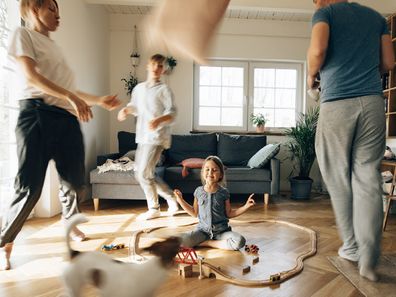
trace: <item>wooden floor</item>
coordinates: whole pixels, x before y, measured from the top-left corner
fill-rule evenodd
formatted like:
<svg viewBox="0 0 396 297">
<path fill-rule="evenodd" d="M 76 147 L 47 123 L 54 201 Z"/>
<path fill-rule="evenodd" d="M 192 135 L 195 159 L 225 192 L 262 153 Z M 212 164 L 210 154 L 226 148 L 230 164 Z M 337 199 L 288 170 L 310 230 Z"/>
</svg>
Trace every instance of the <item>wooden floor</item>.
<svg viewBox="0 0 396 297">
<path fill-rule="evenodd" d="M 233 285 L 212 278 L 201 280 L 195 277 L 184 279 L 177 276 L 176 270 L 172 273 L 169 279 L 158 291 L 157 296 L 167 297 L 182 296 L 241 296 L 245 297 L 256 296 L 285 296 L 289 297 L 326 296 L 362 296 L 330 263 L 326 257 L 330 255 L 336 255 L 337 250 L 341 243 L 338 237 L 331 205 L 328 197 L 324 196 L 313 197 L 310 201 L 299 202 L 293 201 L 284 196 L 272 200 L 267 209 L 261 202 L 247 213 L 236 219 L 240 220 L 277 219 L 291 222 L 311 228 L 318 233 L 318 253 L 304 262 L 304 269 L 302 273 L 278 286 L 259 288 L 249 288 Z M 12 261 L 14 269 L 10 271 L 0 272 L 0 297 L 38 297 L 63 296 L 62 285 L 59 277 L 63 269 L 68 263 L 63 235 L 63 227 L 58 217 L 47 219 L 32 219 L 27 222 L 16 241 Z M 88 251 L 98 249 L 104 244 L 115 243 L 124 243 L 128 246 L 132 231 L 164 224 L 172 225 L 172 218 L 162 218 L 137 224 L 135 220 L 136 214 L 144 211 L 145 205 L 142 201 L 101 201 L 101 210 L 95 213 L 91 204 L 83 206 L 84 213 L 89 217 L 89 223 L 85 224 L 80 228 L 90 237 L 89 241 L 74 244 L 75 249 Z M 392 215 L 389 220 L 388 228 L 383 237 L 383 253 L 396 253 L 396 216 Z M 111 256 L 120 260 L 126 261 L 130 260 L 127 249 Z M 85 291 L 85 296 L 96 296 L 95 292 L 91 287 Z M 238 197 L 237 201 L 232 203 L 234 207 L 241 205 L 245 200 Z M 185 214 L 177 216 L 179 220 L 185 216 L 186 224 L 192 219 Z"/>
</svg>

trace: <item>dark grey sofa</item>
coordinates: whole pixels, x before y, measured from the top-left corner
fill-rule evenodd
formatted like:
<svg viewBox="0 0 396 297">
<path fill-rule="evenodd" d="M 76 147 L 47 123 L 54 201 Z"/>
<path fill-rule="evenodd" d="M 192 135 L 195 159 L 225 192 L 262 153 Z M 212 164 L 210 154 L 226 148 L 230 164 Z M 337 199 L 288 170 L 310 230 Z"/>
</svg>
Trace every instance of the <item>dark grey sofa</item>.
<svg viewBox="0 0 396 297">
<path fill-rule="evenodd" d="M 227 187 L 231 194 L 247 194 L 252 193 L 264 195 L 264 202 L 268 205 L 269 195 L 275 195 L 279 193 L 280 165 L 279 159 L 273 158 L 262 168 L 253 168 L 247 167 L 248 160 L 266 144 L 266 136 L 249 136 L 209 133 L 204 134 L 172 135 L 172 147 L 164 152 L 164 162 L 157 169 L 157 173 L 173 188 L 179 189 L 184 193 L 192 193 L 201 184 L 200 177 L 200 169 L 189 169 L 189 173 L 186 177 L 182 177 L 182 166 L 178 164 L 187 158 L 205 158 L 210 155 L 216 155 L 220 157 L 226 167 L 226 175 Z M 134 172 L 125 172 L 111 171 L 99 174 L 97 168 L 90 172 L 90 182 L 92 186 L 92 196 L 94 200 L 95 209 L 99 209 L 99 198 L 112 199 L 145 199 L 144 194 L 134 177 Z M 119 153 L 97 156 L 97 164 L 101 165 L 108 159 L 116 159 L 121 157 L 130 150 L 136 149 L 135 134 L 123 131 L 119 131 L 118 135 Z"/>
</svg>

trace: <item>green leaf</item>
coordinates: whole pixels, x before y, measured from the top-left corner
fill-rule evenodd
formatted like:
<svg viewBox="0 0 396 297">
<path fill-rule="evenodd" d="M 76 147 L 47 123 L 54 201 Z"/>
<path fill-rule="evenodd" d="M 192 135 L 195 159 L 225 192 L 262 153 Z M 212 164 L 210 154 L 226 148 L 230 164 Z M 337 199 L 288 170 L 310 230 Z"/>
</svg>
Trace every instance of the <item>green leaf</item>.
<svg viewBox="0 0 396 297">
<path fill-rule="evenodd" d="M 295 127 L 286 129 L 285 134 L 289 139 L 286 145 L 289 152 L 289 159 L 294 162 L 292 175 L 294 171 L 298 171 L 298 177 L 308 178 L 313 164 L 316 158 L 315 147 L 315 138 L 319 114 L 319 107 L 309 108 L 306 114 L 300 114 L 300 115 Z"/>
</svg>

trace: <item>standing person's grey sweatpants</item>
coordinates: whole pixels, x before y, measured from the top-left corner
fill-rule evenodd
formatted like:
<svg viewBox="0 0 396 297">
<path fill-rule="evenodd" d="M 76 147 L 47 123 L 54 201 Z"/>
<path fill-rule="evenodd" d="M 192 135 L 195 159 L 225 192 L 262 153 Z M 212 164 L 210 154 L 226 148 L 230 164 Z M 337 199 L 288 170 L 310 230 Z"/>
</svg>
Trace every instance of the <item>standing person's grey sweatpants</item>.
<svg viewBox="0 0 396 297">
<path fill-rule="evenodd" d="M 17 151 L 18 161 L 18 171 L 15 180 L 15 194 L 4 217 L 0 238 L 0 247 L 13 242 L 40 197 L 49 160 L 54 159 L 60 182 L 59 196 L 61 201 L 63 218 L 67 219 L 78 211 L 78 196 L 83 192 L 85 181 L 84 148 L 83 138 L 78 120 L 75 116 L 60 108 L 44 104 L 42 99 L 20 100 L 20 111 L 16 128 Z"/>
<path fill-rule="evenodd" d="M 168 200 L 175 201 L 175 198 L 172 191 L 169 187 L 155 172 L 155 168 L 161 157 L 162 152 L 164 149 L 161 145 L 143 144 L 139 143 L 137 148 L 135 160 L 135 176 L 143 190 L 147 199 L 148 209 L 159 209 L 160 205 L 159 204 L 158 194 L 168 201 Z"/>
<path fill-rule="evenodd" d="M 316 151 L 320 170 L 329 192 L 334 210 L 337 224 L 343 243 L 342 249 L 348 253 L 359 253 L 359 264 L 372 268 L 376 266 L 380 253 L 383 214 L 380 163 L 383 157 L 385 146 L 385 120 L 384 101 L 382 97 L 377 95 L 344 99 L 322 103 L 320 109 L 320 114 L 316 137 Z"/>
</svg>

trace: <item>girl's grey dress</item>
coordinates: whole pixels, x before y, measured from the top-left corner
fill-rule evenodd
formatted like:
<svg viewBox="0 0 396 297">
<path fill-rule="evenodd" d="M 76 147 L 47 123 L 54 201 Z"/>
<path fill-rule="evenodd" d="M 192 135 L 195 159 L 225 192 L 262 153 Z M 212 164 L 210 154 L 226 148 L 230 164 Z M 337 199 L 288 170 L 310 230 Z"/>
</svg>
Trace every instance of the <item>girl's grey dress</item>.
<svg viewBox="0 0 396 297">
<path fill-rule="evenodd" d="M 197 200 L 198 206 L 198 217 L 199 221 L 196 229 L 190 232 L 183 234 L 182 241 L 183 246 L 190 247 L 196 246 L 205 241 L 210 239 L 217 240 L 226 240 L 227 242 L 228 249 L 233 250 L 238 250 L 244 246 L 246 241 L 243 236 L 235 232 L 231 231 L 231 228 L 228 224 L 228 219 L 226 215 L 225 201 L 230 197 L 228 190 L 226 188 L 220 187 L 216 193 L 207 193 L 202 185 L 194 191 L 194 196 Z"/>
</svg>

